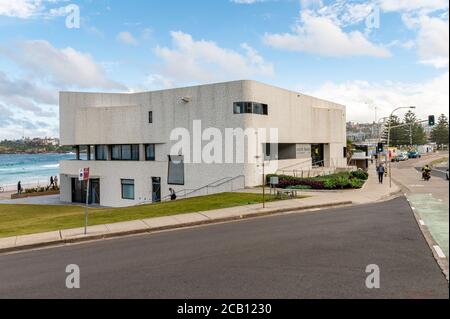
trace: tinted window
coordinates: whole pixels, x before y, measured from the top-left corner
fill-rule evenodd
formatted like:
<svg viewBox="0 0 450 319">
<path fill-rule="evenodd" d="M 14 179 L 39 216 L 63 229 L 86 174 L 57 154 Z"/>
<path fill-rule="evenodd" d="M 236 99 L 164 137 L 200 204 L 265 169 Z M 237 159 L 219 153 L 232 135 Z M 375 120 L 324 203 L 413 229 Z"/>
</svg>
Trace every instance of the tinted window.
<svg viewBox="0 0 450 319">
<path fill-rule="evenodd" d="M 145 146 L 146 156 L 146 160 L 149 161 L 155 161 L 155 145 L 153 144 L 149 144 Z"/>
<path fill-rule="evenodd" d="M 253 114 L 268 115 L 268 105 L 266 104 L 251 102 L 237 102 L 233 103 L 233 113 L 236 114 L 242 114 L 244 113 L 249 114 Z"/>
<path fill-rule="evenodd" d="M 96 145 L 95 148 L 95 159 L 98 160 L 107 160 L 107 146 L 105 145 Z"/>
<path fill-rule="evenodd" d="M 111 148 L 111 156 L 112 160 L 121 160 L 121 145 L 113 145 Z"/>
<path fill-rule="evenodd" d="M 112 160 L 119 160 L 130 161 L 128 160 L 138 161 L 139 159 L 139 145 L 132 145 L 127 144 L 123 145 L 112 145 L 111 148 L 111 156 Z"/>
<path fill-rule="evenodd" d="M 122 199 L 125 199 L 134 200 L 135 196 L 134 195 L 134 180 L 128 179 L 122 179 L 121 182 L 122 195 Z"/>
</svg>

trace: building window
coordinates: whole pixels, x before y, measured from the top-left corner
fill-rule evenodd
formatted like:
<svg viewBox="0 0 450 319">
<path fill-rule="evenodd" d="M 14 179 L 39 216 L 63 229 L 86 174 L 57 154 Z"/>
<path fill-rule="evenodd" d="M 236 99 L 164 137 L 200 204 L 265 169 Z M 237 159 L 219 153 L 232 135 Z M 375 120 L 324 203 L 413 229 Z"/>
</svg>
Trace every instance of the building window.
<svg viewBox="0 0 450 319">
<path fill-rule="evenodd" d="M 267 104 L 252 102 L 235 102 L 233 105 L 233 110 L 234 114 L 242 114 L 246 113 L 247 114 L 251 114 L 268 115 L 268 106 Z"/>
<path fill-rule="evenodd" d="M 104 161 L 102 160 L 107 160 L 107 146 L 105 145 L 96 145 L 95 148 L 95 160 Z"/>
<path fill-rule="evenodd" d="M 149 111 L 149 118 L 148 119 L 150 124 L 154 123 L 153 122 L 153 112 L 151 111 Z"/>
<path fill-rule="evenodd" d="M 138 161 L 139 159 L 139 145 L 137 145 L 133 144 L 133 145 L 126 144 L 124 145 L 112 145 L 111 148 L 111 159 L 119 161 L 119 160 L 126 161 Z"/>
<path fill-rule="evenodd" d="M 184 156 L 180 155 L 169 155 L 168 158 L 169 159 L 168 164 L 168 178 L 167 183 L 170 185 L 184 185 L 185 183 L 184 168 Z"/>
<path fill-rule="evenodd" d="M 155 144 L 149 144 L 145 145 L 145 155 L 146 161 L 155 161 Z"/>
<path fill-rule="evenodd" d="M 134 190 L 134 180 L 130 179 L 122 179 L 121 182 L 121 187 L 122 199 L 133 200 L 135 199 Z"/>
</svg>

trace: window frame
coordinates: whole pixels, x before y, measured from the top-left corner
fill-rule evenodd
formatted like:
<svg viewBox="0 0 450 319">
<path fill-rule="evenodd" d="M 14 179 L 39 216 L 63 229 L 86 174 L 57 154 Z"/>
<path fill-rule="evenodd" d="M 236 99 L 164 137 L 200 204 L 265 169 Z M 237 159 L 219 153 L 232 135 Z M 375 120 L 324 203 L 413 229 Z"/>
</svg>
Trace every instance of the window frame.
<svg viewBox="0 0 450 319">
<path fill-rule="evenodd" d="M 149 124 L 153 124 L 153 111 L 149 111 L 148 116 L 148 120 Z"/>
<path fill-rule="evenodd" d="M 114 161 L 139 161 L 140 154 L 139 148 L 139 144 L 115 144 L 111 145 L 111 160 Z M 124 157 L 124 152 L 123 150 L 124 146 L 129 147 L 129 157 L 125 158 Z M 119 154 L 120 154 L 118 158 L 114 156 L 114 150 L 115 148 L 119 148 Z"/>
<path fill-rule="evenodd" d="M 247 114 L 268 115 L 268 104 L 257 102 L 240 101 L 238 102 L 233 102 L 233 114 Z"/>
<path fill-rule="evenodd" d="M 135 180 L 133 179 L 121 179 L 121 198 L 125 200 L 135 200 Z M 133 193 L 132 198 L 126 197 L 124 195 L 124 186 L 129 186 L 132 185 L 133 189 Z"/>
<path fill-rule="evenodd" d="M 98 161 L 106 161 L 108 159 L 107 152 L 108 154 L 108 150 L 107 145 L 95 145 L 95 151 L 94 149 L 95 156 L 95 160 Z M 99 149 L 102 148 L 103 148 L 102 154 L 103 156 L 103 158 L 99 158 Z"/>
<path fill-rule="evenodd" d="M 144 145 L 145 151 L 145 160 L 148 161 L 155 161 L 156 159 L 156 144 L 146 144 Z M 148 157 L 148 154 L 147 149 L 150 147 L 154 148 L 153 149 L 153 157 Z"/>
</svg>

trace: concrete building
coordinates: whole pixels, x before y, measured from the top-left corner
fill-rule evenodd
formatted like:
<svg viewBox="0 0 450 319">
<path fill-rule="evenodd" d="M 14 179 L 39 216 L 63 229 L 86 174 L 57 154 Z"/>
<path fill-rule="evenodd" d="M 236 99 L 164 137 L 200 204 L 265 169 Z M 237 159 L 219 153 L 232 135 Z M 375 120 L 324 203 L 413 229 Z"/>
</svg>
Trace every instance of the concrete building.
<svg viewBox="0 0 450 319">
<path fill-rule="evenodd" d="M 179 197 L 226 191 L 238 188 L 262 185 L 261 161 L 265 159 L 265 173 L 273 173 L 280 169 L 295 169 L 306 170 L 318 166 L 337 168 L 346 166 L 345 150 L 346 144 L 346 110 L 342 105 L 253 81 L 245 80 L 141 93 L 123 94 L 60 92 L 60 144 L 67 146 L 73 146 L 77 153 L 77 160 L 60 162 L 61 200 L 68 202 L 82 202 L 85 198 L 86 185 L 77 180 L 79 168 L 90 167 L 90 196 L 93 202 L 105 206 L 128 206 L 147 202 L 163 200 L 168 196 L 170 187 L 174 189 Z M 191 158 L 186 161 L 187 154 L 173 153 L 173 147 L 178 142 L 171 139 L 174 128 L 184 128 L 187 132 L 194 133 L 196 120 L 201 120 L 202 129 L 214 128 L 222 132 L 229 128 L 243 130 L 250 128 L 278 129 L 278 138 L 276 142 L 264 136 L 256 136 L 256 143 L 246 143 L 245 152 L 255 147 L 259 160 L 242 162 L 230 161 L 208 163 L 195 161 Z M 224 151 L 230 141 L 225 140 L 221 147 Z M 82 152 L 88 160 L 82 161 Z M 203 140 L 202 147 L 209 142 Z"/>
</svg>

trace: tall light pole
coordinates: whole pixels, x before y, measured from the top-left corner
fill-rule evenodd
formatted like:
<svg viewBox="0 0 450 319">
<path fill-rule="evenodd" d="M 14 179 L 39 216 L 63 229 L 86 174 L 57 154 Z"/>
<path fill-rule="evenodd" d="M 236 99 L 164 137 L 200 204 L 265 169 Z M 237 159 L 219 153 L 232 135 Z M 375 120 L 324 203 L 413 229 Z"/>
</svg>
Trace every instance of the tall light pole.
<svg viewBox="0 0 450 319">
<path fill-rule="evenodd" d="M 389 117 L 383 117 L 379 119 L 377 125 L 378 123 L 378 137 L 379 143 L 381 143 L 383 130 L 382 131 L 381 123 L 383 123 L 383 127 L 385 122 Z M 377 151 L 377 163 L 376 161 L 377 168 L 381 161 L 381 153 L 380 155 Z"/>
<path fill-rule="evenodd" d="M 391 130 L 392 118 L 394 114 L 397 110 L 404 109 L 414 109 L 417 107 L 413 106 L 410 106 L 406 107 L 399 107 L 393 110 L 390 115 L 389 118 L 388 134 L 388 138 L 387 143 L 388 151 L 389 153 L 390 139 L 390 134 Z M 390 157 L 388 162 L 389 170 L 389 184 L 391 188 L 392 186 L 392 177 L 391 164 Z"/>
</svg>

